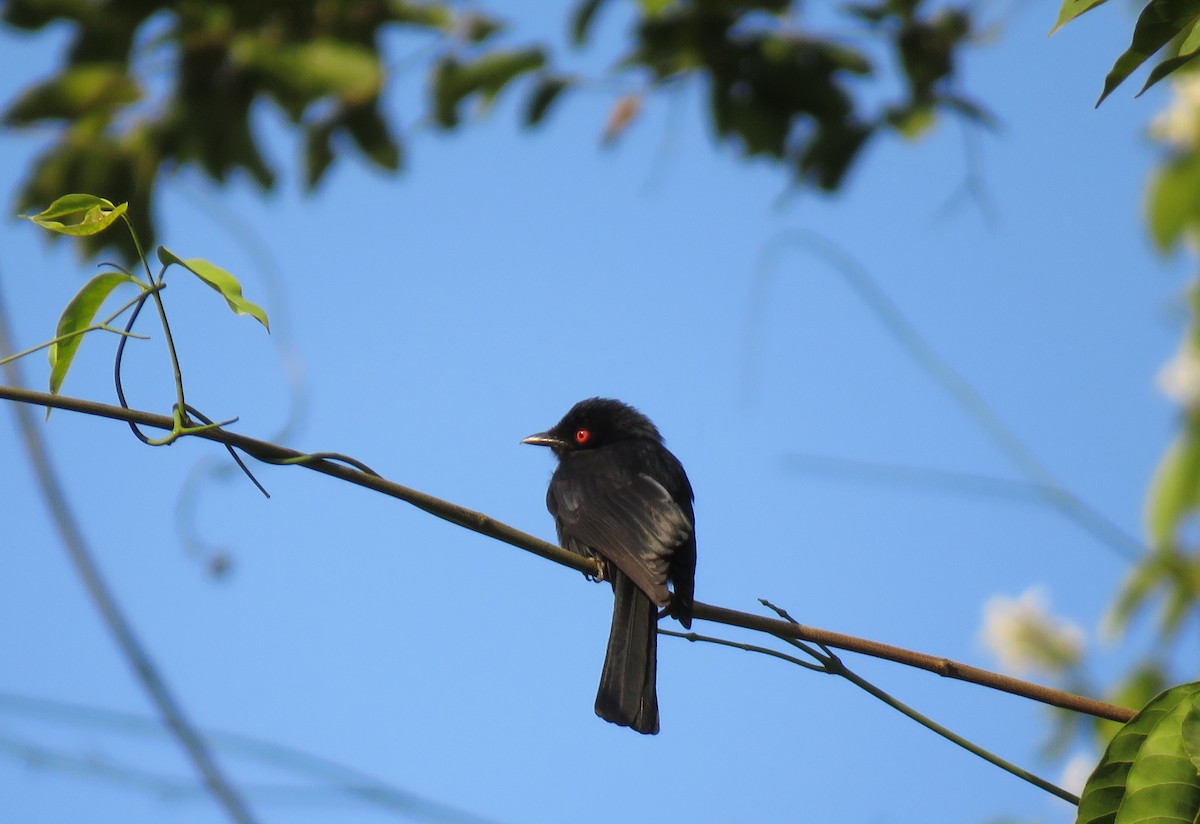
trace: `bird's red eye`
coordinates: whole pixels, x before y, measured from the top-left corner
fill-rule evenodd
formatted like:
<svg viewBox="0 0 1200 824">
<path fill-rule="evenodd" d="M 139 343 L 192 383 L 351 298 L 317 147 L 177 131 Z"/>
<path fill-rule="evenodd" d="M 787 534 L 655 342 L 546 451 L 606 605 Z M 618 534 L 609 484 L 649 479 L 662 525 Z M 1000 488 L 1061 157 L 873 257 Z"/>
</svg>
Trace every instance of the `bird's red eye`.
<svg viewBox="0 0 1200 824">
<path fill-rule="evenodd" d="M 577 444 L 584 445 L 591 439 L 591 432 L 586 429 L 580 429 L 575 432 L 574 437 Z"/>
</svg>

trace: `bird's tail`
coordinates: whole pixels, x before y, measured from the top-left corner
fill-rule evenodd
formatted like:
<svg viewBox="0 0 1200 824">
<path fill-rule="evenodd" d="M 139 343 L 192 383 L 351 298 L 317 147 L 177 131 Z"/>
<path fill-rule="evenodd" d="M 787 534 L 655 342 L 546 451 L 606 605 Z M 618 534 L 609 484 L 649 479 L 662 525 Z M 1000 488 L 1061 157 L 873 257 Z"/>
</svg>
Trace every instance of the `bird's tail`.
<svg viewBox="0 0 1200 824">
<path fill-rule="evenodd" d="M 660 730 L 656 690 L 657 610 L 654 603 L 625 575 L 611 565 L 609 573 L 614 592 L 614 606 L 610 636 L 595 704 L 595 713 L 607 721 L 631 728 L 642 734 L 656 734 Z"/>
</svg>

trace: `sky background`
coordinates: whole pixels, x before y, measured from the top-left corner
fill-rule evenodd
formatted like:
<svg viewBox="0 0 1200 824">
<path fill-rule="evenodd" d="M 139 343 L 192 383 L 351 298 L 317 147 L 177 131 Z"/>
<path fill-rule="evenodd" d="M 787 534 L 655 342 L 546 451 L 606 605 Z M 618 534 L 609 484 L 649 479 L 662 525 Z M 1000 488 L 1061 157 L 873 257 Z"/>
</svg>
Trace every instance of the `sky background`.
<svg viewBox="0 0 1200 824">
<path fill-rule="evenodd" d="M 962 88 L 999 116 L 1001 132 L 970 135 L 950 121 L 916 144 L 876 139 L 838 197 L 788 193 L 781 170 L 740 160 L 707 133 L 699 90 L 652 102 L 615 149 L 598 146 L 612 96 L 575 94 L 534 134 L 516 127 L 522 94 L 507 94 L 483 121 L 449 137 L 418 128 L 407 135 L 407 171 L 387 177 L 351 156 L 308 197 L 296 183 L 300 147 L 269 107 L 257 112 L 282 184 L 265 198 L 241 180 L 220 191 L 190 170 L 165 181 L 160 198 L 161 241 L 183 257 L 202 256 L 233 272 L 273 320 L 271 337 L 200 284 L 175 274 L 165 294 L 191 404 L 255 437 L 275 438 L 292 409 L 292 376 L 302 375 L 305 401 L 289 446 L 354 455 L 386 476 L 552 540 L 543 498 L 553 459 L 518 440 L 551 425 L 579 398 L 617 396 L 648 413 L 686 467 L 696 492 L 699 600 L 751 612 L 765 596 L 802 622 L 996 668 L 979 639 L 986 600 L 1042 587 L 1056 612 L 1088 632 L 1091 675 L 1106 684 L 1147 649 L 1146 624 L 1118 644 L 1096 636 L 1130 561 L 1042 504 L 830 476 L 793 460 L 803 454 L 1019 478 L 1018 470 L 882 326 L 813 243 L 835 243 L 871 275 L 921 333 L 1069 489 L 1135 535 L 1150 477 L 1176 426 L 1176 411 L 1154 383 L 1182 333 L 1188 260 L 1157 258 L 1144 233 L 1142 195 L 1157 152 L 1144 131 L 1167 90 L 1132 98 L 1141 76 L 1093 110 L 1106 71 L 1127 43 L 1134 18 L 1121 4 L 1103 7 L 1046 38 L 1056 10 L 1027 4 L 987 17 L 1005 24 L 994 44 L 968 50 Z M 895 824 L 934 821 L 1070 821 L 1070 807 L 957 749 L 848 685 L 760 656 L 663 637 L 658 657 L 662 734 L 649 739 L 599 721 L 591 710 L 610 619 L 611 592 L 549 562 L 439 521 L 400 502 L 296 468 L 253 467 L 273 496 L 264 500 L 241 475 L 201 476 L 229 461 L 207 442 L 150 450 L 115 423 L 57 411 L 42 427 L 72 505 L 110 584 L 195 724 L 315 753 L 414 796 L 500 822 L 805 820 Z M 148 716 L 153 712 L 67 560 L 22 451 L 11 410 L 0 410 L 0 519 L 0 820 L 212 823 L 223 820 L 171 740 L 73 715 L 39 713 L 14 695 Z M 1048 712 L 1028 701 L 848 654 L 854 669 L 974 741 L 1057 780 L 1064 764 L 1040 758 Z M 51 338 L 59 312 L 93 269 L 24 220 L 0 221 L 0 280 L 21 346 Z M 404 809 L 368 804 L 221 741 L 214 750 L 264 822 L 407 821 Z M 63 31 L 0 38 L 0 102 L 55 66 Z M 127 384 L 132 405 L 166 414 L 174 397 L 155 329 L 131 350 Z M 112 403 L 112 339 L 86 340 L 63 392 Z M 9 199 L 48 132 L 0 133 L 0 191 Z M 562 39 L 563 18 L 524 3 L 511 6 L 512 41 Z M 598 70 L 619 50 L 625 23 L 615 7 L 600 20 L 599 45 L 578 62 Z M 424 108 L 419 75 L 395 82 L 389 103 L 401 124 L 419 124 Z M 29 758 L 21 742 L 82 759 L 81 766 Z M 178 792 L 127 780 L 132 769 L 179 780 Z M 40 354 L 22 364 L 30 385 L 44 387 L 48 368 Z M 213 579 L 205 552 L 229 555 L 230 574 Z M 986 202 L 963 195 L 972 175 L 982 183 Z M 696 624 L 702 633 L 749 638 L 718 626 Z"/>
</svg>

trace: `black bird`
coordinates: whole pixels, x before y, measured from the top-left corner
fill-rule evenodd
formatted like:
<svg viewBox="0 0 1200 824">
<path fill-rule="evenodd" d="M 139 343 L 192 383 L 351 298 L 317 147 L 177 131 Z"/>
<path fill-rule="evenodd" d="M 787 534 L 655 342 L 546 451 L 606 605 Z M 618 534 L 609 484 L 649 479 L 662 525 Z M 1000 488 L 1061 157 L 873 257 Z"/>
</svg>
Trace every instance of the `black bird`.
<svg viewBox="0 0 1200 824">
<path fill-rule="evenodd" d="M 547 491 L 547 507 L 555 519 L 560 544 L 566 549 L 599 560 L 614 591 L 614 608 L 610 635 L 595 706 L 597 716 L 648 735 L 660 731 L 656 690 L 657 606 L 662 606 L 686 627 L 691 627 L 696 556 L 692 487 L 680 462 L 663 444 L 662 436 L 652 422 L 637 410 L 617 400 L 594 398 L 579 402 L 550 430 L 525 438 L 522 443 L 551 447 L 559 461 Z"/>
</svg>

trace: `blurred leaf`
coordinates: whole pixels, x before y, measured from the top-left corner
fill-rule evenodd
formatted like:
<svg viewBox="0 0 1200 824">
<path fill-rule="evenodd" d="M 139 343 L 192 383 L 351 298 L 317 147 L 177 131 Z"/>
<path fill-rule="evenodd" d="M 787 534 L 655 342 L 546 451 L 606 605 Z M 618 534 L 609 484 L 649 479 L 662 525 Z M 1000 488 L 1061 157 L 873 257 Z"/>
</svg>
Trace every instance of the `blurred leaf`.
<svg viewBox="0 0 1200 824">
<path fill-rule="evenodd" d="M 248 315 L 256 319 L 269 331 L 268 317 L 263 309 L 243 297 L 241 285 L 235 277 L 228 272 L 203 259 L 195 258 L 184 260 L 160 245 L 157 251 L 160 262 L 164 265 L 178 264 L 191 272 L 224 297 L 232 311 L 238 314 Z"/>
<path fill-rule="evenodd" d="M 1117 60 L 1106 78 L 1104 88 L 1097 102 L 1097 106 L 1137 68 L 1176 36 L 1193 25 L 1200 16 L 1200 0 L 1150 0 L 1135 25 L 1131 46 Z"/>
<path fill-rule="evenodd" d="M 129 203 L 123 203 L 118 206 L 103 198 L 86 194 L 74 194 L 61 197 L 40 213 L 25 217 L 43 228 L 56 233 L 73 236 L 91 236 L 103 231 L 126 212 Z"/>
<path fill-rule="evenodd" d="M 1115 735 L 1085 786 L 1078 809 L 1077 824 L 1113 824 L 1120 822 L 1195 821 L 1200 813 L 1200 777 L 1184 746 L 1183 723 L 1195 714 L 1200 696 L 1200 682 L 1175 687 L 1157 696 Z"/>
<path fill-rule="evenodd" d="M 903 68 L 911 89 L 910 95 L 919 102 L 928 99 L 939 82 L 953 75 L 956 50 L 971 33 L 971 19 L 965 11 L 956 9 L 944 9 L 928 20 L 908 20 L 900 31 L 897 42 Z"/>
<path fill-rule="evenodd" d="M 939 97 L 938 102 L 942 105 L 956 112 L 974 122 L 990 129 L 996 130 L 1000 128 L 1000 123 L 990 111 L 973 101 L 957 95 L 947 94 Z"/>
<path fill-rule="evenodd" d="M 508 83 L 524 73 L 541 69 L 545 63 L 545 53 L 535 46 L 521 49 L 492 51 L 470 62 L 461 62 L 452 56 L 443 57 L 434 69 L 432 86 L 434 119 L 444 129 L 454 128 L 460 120 L 458 109 L 464 98 L 478 94 L 485 105 L 490 103 Z"/>
<path fill-rule="evenodd" d="M 59 119 L 72 120 L 86 116 L 107 115 L 119 108 L 141 98 L 140 88 L 119 63 L 101 63 L 69 67 L 52 79 L 24 90 L 3 114 L 3 123 L 9 126 L 23 126 L 45 119 Z"/>
<path fill-rule="evenodd" d="M 933 104 L 926 104 L 907 107 L 887 113 L 887 122 L 891 126 L 905 138 L 911 140 L 919 138 L 936 124 L 936 112 Z"/>
<path fill-rule="evenodd" d="M 472 44 L 478 44 L 483 42 L 506 28 L 506 24 L 500 21 L 478 13 L 472 13 L 465 16 L 459 23 L 458 28 L 463 38 Z"/>
<path fill-rule="evenodd" d="M 453 13 L 447 5 L 440 3 L 415 3 L 402 0 L 389 0 L 388 5 L 388 17 L 394 22 L 447 31 L 451 30 L 455 22 Z"/>
<path fill-rule="evenodd" d="M 391 171 L 399 169 L 402 162 L 401 146 L 392 135 L 386 121 L 380 113 L 376 101 L 368 105 L 359 105 L 351 108 L 344 114 L 342 121 L 347 131 L 363 154 L 379 167 Z"/>
<path fill-rule="evenodd" d="M 585 43 L 596 14 L 604 0 L 582 0 L 575 7 L 570 17 L 569 25 L 572 44 L 578 47 Z"/>
<path fill-rule="evenodd" d="M 1066 23 L 1093 8 L 1107 1 L 1108 0 L 1064 0 L 1057 20 L 1050 32 L 1051 35 Z"/>
<path fill-rule="evenodd" d="M 335 155 L 331 144 L 332 136 L 337 126 L 337 120 L 333 118 L 324 118 L 316 122 L 305 125 L 304 138 L 305 182 L 308 189 L 314 189 L 334 160 Z"/>
<path fill-rule="evenodd" d="M 352 102 L 358 102 L 375 97 L 381 89 L 383 75 L 377 53 L 366 46 L 330 38 L 318 38 L 307 42 L 282 46 L 271 45 L 265 38 L 253 37 L 239 40 L 232 52 L 236 61 L 269 75 L 286 96 L 285 101 L 294 117 L 298 117 L 308 103 L 329 96 Z"/>
<path fill-rule="evenodd" d="M 661 14 L 671 7 L 673 0 L 638 0 L 638 4 L 643 14 L 647 17 L 653 17 Z"/>
<path fill-rule="evenodd" d="M 641 109 L 642 103 L 641 94 L 630 94 L 621 97 L 616 101 L 611 109 L 602 134 L 602 143 L 609 144 L 616 142 L 637 116 Z"/>
<path fill-rule="evenodd" d="M 570 78 L 551 74 L 542 74 L 535 82 L 534 88 L 527 102 L 523 120 L 527 127 L 538 125 L 547 115 L 549 111 L 559 98 L 562 92 L 575 82 Z"/>
<path fill-rule="evenodd" d="M 1152 548 L 1162 548 L 1172 545 L 1176 531 L 1182 518 L 1200 503 L 1200 439 L 1194 425 L 1189 424 L 1173 443 L 1160 463 L 1151 484 L 1146 506 L 1146 527 Z"/>
<path fill-rule="evenodd" d="M 1190 152 L 1165 163 L 1157 169 L 1149 187 L 1147 199 L 1147 218 L 1150 235 L 1158 251 L 1165 253 L 1173 248 L 1182 238 L 1186 231 L 1200 229 L 1200 153 Z"/>
<path fill-rule="evenodd" d="M 125 283 L 138 283 L 135 278 L 123 272 L 105 272 L 95 276 L 76 293 L 61 315 L 57 327 L 55 337 L 74 335 L 49 346 L 48 353 L 51 370 L 49 381 L 49 390 L 53 395 L 58 393 L 82 341 L 82 331 L 93 325 L 94 318 L 100 307 L 115 288 Z"/>
<path fill-rule="evenodd" d="M 840 186 L 851 165 L 874 130 L 868 125 L 850 123 L 822 129 L 818 131 L 798 157 L 797 164 L 798 179 L 812 183 L 826 191 L 833 191 Z"/>
</svg>

